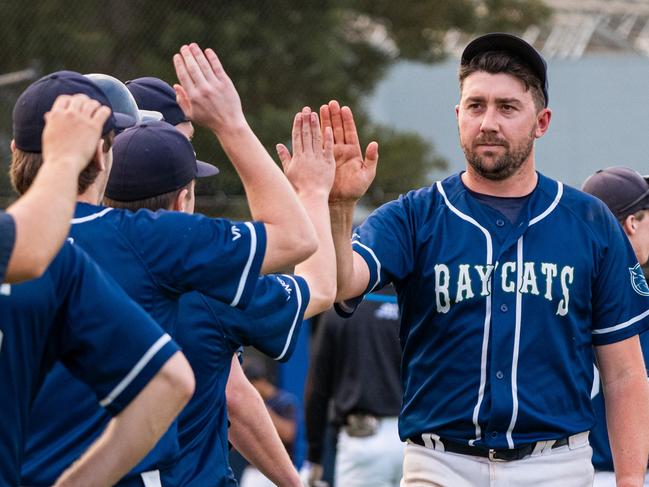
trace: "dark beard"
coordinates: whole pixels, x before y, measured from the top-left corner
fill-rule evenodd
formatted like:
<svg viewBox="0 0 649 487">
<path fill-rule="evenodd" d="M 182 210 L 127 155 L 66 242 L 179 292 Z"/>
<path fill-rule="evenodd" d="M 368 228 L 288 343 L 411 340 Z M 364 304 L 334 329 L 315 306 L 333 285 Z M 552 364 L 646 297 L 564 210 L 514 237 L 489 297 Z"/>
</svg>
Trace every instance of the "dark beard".
<svg viewBox="0 0 649 487">
<path fill-rule="evenodd" d="M 529 156 L 532 150 L 535 138 L 533 130 L 528 139 L 523 146 L 510 150 L 509 144 L 504 140 L 487 136 L 476 138 L 471 148 L 462 147 L 464 153 L 467 161 L 477 174 L 486 179 L 494 181 L 501 181 L 506 179 L 513 175 L 522 165 Z M 499 158 L 495 159 L 492 168 L 486 165 L 482 156 L 477 153 L 476 149 L 479 144 L 501 144 L 505 149 L 505 153 Z"/>
</svg>

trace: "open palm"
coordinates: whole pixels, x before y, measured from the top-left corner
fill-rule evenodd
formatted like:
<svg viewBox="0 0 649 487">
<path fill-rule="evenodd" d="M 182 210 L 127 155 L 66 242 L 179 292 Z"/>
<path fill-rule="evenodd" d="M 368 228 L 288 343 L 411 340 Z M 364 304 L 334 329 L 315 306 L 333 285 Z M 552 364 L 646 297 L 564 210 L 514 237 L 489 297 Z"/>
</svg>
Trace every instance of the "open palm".
<svg viewBox="0 0 649 487">
<path fill-rule="evenodd" d="M 334 183 L 328 200 L 332 203 L 357 201 L 364 195 L 374 179 L 376 172 L 376 166 L 378 159 L 378 145 L 375 141 L 369 144 L 363 157 L 352 112 L 348 107 L 340 107 L 337 101 L 332 101 L 320 108 L 320 113 L 323 131 L 326 127 L 331 127 L 334 138 L 334 155 L 336 162 L 336 171 Z"/>
</svg>

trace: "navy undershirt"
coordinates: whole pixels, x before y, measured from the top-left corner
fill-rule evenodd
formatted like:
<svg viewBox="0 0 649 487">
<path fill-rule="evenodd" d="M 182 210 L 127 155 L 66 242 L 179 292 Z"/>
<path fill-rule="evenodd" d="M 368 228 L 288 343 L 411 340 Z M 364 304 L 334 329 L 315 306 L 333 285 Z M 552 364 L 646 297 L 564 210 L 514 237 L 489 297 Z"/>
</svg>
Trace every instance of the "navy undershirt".
<svg viewBox="0 0 649 487">
<path fill-rule="evenodd" d="M 527 195 L 519 197 L 501 197 L 477 193 L 467 188 L 467 191 L 477 200 L 481 203 L 486 205 L 500 212 L 513 224 L 517 222 L 521 212 L 531 195 L 531 193 Z"/>
</svg>

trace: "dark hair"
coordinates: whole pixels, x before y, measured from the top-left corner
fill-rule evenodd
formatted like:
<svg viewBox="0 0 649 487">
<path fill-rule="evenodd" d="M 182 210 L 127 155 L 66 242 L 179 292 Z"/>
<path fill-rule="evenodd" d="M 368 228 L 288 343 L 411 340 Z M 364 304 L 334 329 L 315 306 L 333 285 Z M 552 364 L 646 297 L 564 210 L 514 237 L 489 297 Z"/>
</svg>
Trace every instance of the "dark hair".
<svg viewBox="0 0 649 487">
<path fill-rule="evenodd" d="M 162 209 L 168 210 L 172 208 L 173 203 L 179 193 L 185 189 L 189 190 L 193 181 L 193 180 L 184 186 L 176 190 L 166 193 L 138 200 L 130 201 L 120 201 L 111 199 L 105 195 L 104 200 L 104 205 L 111 207 L 125 209 L 131 211 L 136 211 L 140 209 L 148 209 L 152 211 L 156 211 Z"/>
<path fill-rule="evenodd" d="M 27 152 L 17 148 L 13 151 L 9 174 L 12 185 L 17 192 L 22 195 L 26 192 L 33 183 L 43 162 L 42 153 L 38 152 Z M 94 183 L 99 173 L 99 169 L 91 160 L 80 174 L 78 180 L 78 194 L 82 194 Z M 107 153 L 112 146 L 114 137 L 112 131 L 103 137 L 104 143 L 102 152 Z"/>
<path fill-rule="evenodd" d="M 545 98 L 543 94 L 542 85 L 541 81 L 531 68 L 520 59 L 506 51 L 487 51 L 477 55 L 467 63 L 460 65 L 458 77 L 459 77 L 460 89 L 462 89 L 464 81 L 468 76 L 476 72 L 483 71 L 493 74 L 504 73 L 509 74 L 517 78 L 524 84 L 526 91 L 530 90 L 538 112 L 545 107 Z"/>
</svg>

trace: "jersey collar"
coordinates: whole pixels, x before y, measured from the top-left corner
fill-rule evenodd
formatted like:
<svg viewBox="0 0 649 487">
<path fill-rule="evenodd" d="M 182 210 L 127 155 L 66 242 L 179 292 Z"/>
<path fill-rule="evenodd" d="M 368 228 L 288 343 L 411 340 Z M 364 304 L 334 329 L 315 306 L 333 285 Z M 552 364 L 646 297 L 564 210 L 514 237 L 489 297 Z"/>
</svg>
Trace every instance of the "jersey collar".
<svg viewBox="0 0 649 487">
<path fill-rule="evenodd" d="M 73 224 L 82 222 L 101 217 L 107 213 L 112 210 L 112 208 L 101 206 L 103 205 L 95 205 L 83 202 L 77 202 L 75 210 L 74 217 L 72 221 Z"/>
</svg>

